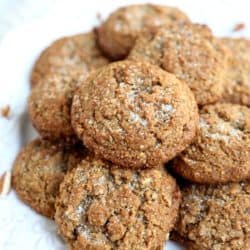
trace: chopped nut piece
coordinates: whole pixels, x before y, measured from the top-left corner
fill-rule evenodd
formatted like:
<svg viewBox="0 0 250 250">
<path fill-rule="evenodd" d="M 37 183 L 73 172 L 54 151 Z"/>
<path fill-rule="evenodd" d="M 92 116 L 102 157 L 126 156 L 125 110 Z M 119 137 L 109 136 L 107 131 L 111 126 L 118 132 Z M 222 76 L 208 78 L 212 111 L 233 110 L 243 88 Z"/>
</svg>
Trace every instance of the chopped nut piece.
<svg viewBox="0 0 250 250">
<path fill-rule="evenodd" d="M 10 171 L 6 171 L 0 178 L 0 198 L 1 196 L 5 196 L 9 193 L 11 186 L 11 173 Z"/>
<path fill-rule="evenodd" d="M 245 28 L 245 24 L 243 23 L 239 23 L 235 25 L 233 29 L 234 32 L 237 32 L 243 30 Z"/>
</svg>

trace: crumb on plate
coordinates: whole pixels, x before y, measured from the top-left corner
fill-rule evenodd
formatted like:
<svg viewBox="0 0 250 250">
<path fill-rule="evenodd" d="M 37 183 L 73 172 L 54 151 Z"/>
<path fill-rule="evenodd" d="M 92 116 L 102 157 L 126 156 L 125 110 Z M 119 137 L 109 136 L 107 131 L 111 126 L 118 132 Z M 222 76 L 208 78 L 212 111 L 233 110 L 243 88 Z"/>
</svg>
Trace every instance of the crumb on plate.
<svg viewBox="0 0 250 250">
<path fill-rule="evenodd" d="M 10 107 L 11 106 L 7 105 L 1 108 L 1 116 L 7 118 L 9 117 L 10 113 Z"/>
<path fill-rule="evenodd" d="M 246 25 L 243 23 L 239 23 L 235 24 L 235 25 L 233 29 L 234 32 L 237 32 L 242 30 L 245 29 Z"/>
</svg>

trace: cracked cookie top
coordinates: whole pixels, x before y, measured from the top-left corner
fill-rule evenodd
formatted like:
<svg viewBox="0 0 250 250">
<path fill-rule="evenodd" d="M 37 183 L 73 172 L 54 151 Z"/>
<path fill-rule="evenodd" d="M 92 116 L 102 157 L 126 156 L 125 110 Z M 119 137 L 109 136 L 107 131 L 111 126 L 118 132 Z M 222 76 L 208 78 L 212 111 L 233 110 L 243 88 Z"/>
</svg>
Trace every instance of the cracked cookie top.
<svg viewBox="0 0 250 250">
<path fill-rule="evenodd" d="M 142 4 L 138 5 L 131 5 L 124 7 L 120 8 L 112 13 L 105 22 L 104 21 L 97 30 L 99 44 L 102 49 L 108 57 L 114 60 L 122 59 L 128 54 L 130 50 L 133 46 L 136 39 L 143 31 L 150 32 L 154 32 L 159 27 L 163 26 L 168 28 L 172 26 L 175 22 L 189 22 L 189 18 L 183 12 L 176 8 L 169 7 L 157 5 L 147 4 Z"/>
<path fill-rule="evenodd" d="M 204 25 L 187 23 L 185 24 L 174 25 L 169 29 L 164 27 L 159 29 L 154 34 L 146 33 L 139 37 L 136 42 L 128 57 L 131 60 L 143 60 L 159 66 L 165 70 L 176 75 L 177 78 L 186 82 L 195 95 L 196 100 L 199 105 L 203 105 L 216 102 L 221 98 L 224 89 L 225 75 L 228 54 L 221 41 L 215 38 L 209 28 Z"/>
<path fill-rule="evenodd" d="M 83 140 L 85 145 L 92 150 L 98 155 L 104 158 L 124 167 L 144 168 L 151 167 L 159 167 L 163 163 L 168 161 L 190 144 L 195 135 L 198 118 L 197 106 L 192 93 L 186 84 L 181 82 L 173 75 L 166 72 L 155 66 L 141 62 L 121 61 L 109 65 L 98 70 L 92 72 L 86 80 L 78 89 L 73 97 L 72 112 L 72 124 L 79 138 Z"/>
<path fill-rule="evenodd" d="M 29 115 L 32 123 L 42 137 L 53 142 L 61 142 L 69 144 L 73 144 L 77 142 L 77 138 L 71 125 L 71 106 L 74 92 L 77 86 L 81 84 L 84 78 L 82 74 L 71 71 L 67 73 L 52 73 L 39 80 L 36 86 L 33 88 L 29 97 L 28 106 Z"/>
<path fill-rule="evenodd" d="M 195 182 L 204 183 L 216 183 L 234 181 L 238 181 L 250 178 L 250 109 L 244 106 L 233 104 L 218 104 L 205 106 L 200 112 L 200 118 L 198 132 L 195 141 L 174 160 L 174 170 L 183 177 Z"/>
<path fill-rule="evenodd" d="M 90 155 L 82 161 L 78 166 L 68 173 L 60 187 L 60 193 L 57 199 L 55 219 L 59 227 L 59 231 L 66 241 L 70 249 L 91 249 L 95 250 L 112 249 L 126 250 L 133 249 L 162 249 L 164 243 L 168 238 L 168 233 L 172 228 L 176 219 L 180 202 L 180 192 L 174 179 L 166 172 L 164 168 L 158 169 L 152 169 L 140 171 L 120 168 L 105 161 L 99 160 Z"/>
<path fill-rule="evenodd" d="M 94 32 L 88 32 L 90 33 L 85 33 L 66 37 L 59 39 L 54 42 L 47 48 L 43 51 L 37 60 L 33 68 L 31 76 L 31 83 L 33 87 L 43 78 L 50 73 L 63 73 L 74 72 L 86 76 L 88 72 L 94 69 L 102 66 L 108 64 L 108 60 L 103 56 L 96 43 L 96 38 Z"/>
<path fill-rule="evenodd" d="M 36 139 L 24 147 L 17 157 L 13 167 L 13 178 L 12 180 L 14 188 L 21 199 L 39 213 L 49 217 L 53 217 L 55 210 L 54 206 L 55 198 L 59 190 L 59 186 L 67 170 L 67 160 L 68 156 L 63 148 L 59 147 L 48 142 L 42 141 L 40 139 Z"/>
<path fill-rule="evenodd" d="M 82 146 L 73 149 L 60 146 L 37 138 L 25 146 L 19 154 L 14 162 L 12 176 L 12 184 L 18 195 L 21 199 L 39 213 L 52 218 L 54 217 L 55 209 L 54 205 L 56 197 L 59 191 L 59 186 L 64 176 L 68 169 L 71 169 L 76 166 L 79 161 L 84 157 L 86 153 Z"/>
<path fill-rule="evenodd" d="M 250 40 L 245 39 L 241 38 L 236 39 L 230 38 L 225 38 L 221 40 L 229 49 L 230 53 L 228 70 L 226 72 L 226 79 L 225 90 L 223 96 L 223 100 L 229 102 L 236 103 L 248 106 L 250 106 Z"/>
<path fill-rule="evenodd" d="M 174 239 L 183 243 L 188 249 L 197 250 L 203 249 L 206 250 L 224 250 L 228 249 L 233 250 L 245 250 L 250 248 L 250 182 L 241 182 L 239 183 L 234 183 L 203 186 L 205 185 L 187 185 L 182 191 L 182 195 L 183 199 L 181 205 L 178 220 L 175 227 L 175 231 L 173 235 Z"/>
</svg>

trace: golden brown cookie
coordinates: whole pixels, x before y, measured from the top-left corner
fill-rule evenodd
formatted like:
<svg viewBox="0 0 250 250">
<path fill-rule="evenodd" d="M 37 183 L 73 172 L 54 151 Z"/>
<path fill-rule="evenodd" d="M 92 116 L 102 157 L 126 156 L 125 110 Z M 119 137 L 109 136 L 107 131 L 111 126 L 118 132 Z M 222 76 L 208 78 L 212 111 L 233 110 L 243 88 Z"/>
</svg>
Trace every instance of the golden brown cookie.
<svg viewBox="0 0 250 250">
<path fill-rule="evenodd" d="M 121 250 L 162 249 L 170 231 L 174 225 L 178 212 L 180 201 L 180 193 L 175 181 L 163 168 L 137 171 L 135 170 L 120 168 L 104 161 L 99 160 L 89 156 L 82 161 L 78 166 L 68 173 L 60 187 L 60 193 L 57 199 L 55 219 L 58 225 L 60 234 L 64 237 L 70 249 Z"/>
<path fill-rule="evenodd" d="M 192 93 L 185 83 L 180 82 L 175 76 L 166 72 L 155 66 L 141 62 L 120 61 L 109 65 L 98 70 L 92 72 L 82 85 L 78 89 L 75 93 L 72 106 L 72 124 L 79 138 L 83 140 L 85 145 L 92 150 L 98 155 L 118 165 L 125 167 L 141 168 L 156 167 L 169 160 L 189 145 L 194 138 L 198 121 L 198 115 L 197 106 Z"/>
<path fill-rule="evenodd" d="M 229 63 L 229 67 L 226 73 L 226 80 L 225 89 L 223 97 L 224 100 L 229 102 L 236 103 L 248 106 L 250 106 L 250 40 L 242 38 L 236 39 L 228 38 L 221 39 L 225 45 L 229 48 L 230 52 Z"/>
<path fill-rule="evenodd" d="M 173 23 L 182 21 L 189 22 L 189 18 L 183 12 L 176 8 L 169 7 L 157 5 L 147 4 L 142 4 L 138 5 L 131 5 L 124 7 L 120 8 L 112 13 L 108 18 L 97 30 L 98 37 L 98 41 L 105 54 L 110 58 L 114 60 L 123 59 L 127 55 L 134 44 L 135 40 L 142 31 L 150 32 L 154 32 L 158 27 L 162 26 L 167 27 L 171 27 Z"/>
<path fill-rule="evenodd" d="M 181 204 L 178 222 L 175 227 L 175 231 L 173 238 L 181 242 L 186 246 L 188 250 L 245 250 L 250 249 L 250 182 L 241 182 L 239 183 L 235 183 L 212 185 L 207 186 L 201 185 L 190 185 L 184 188 L 182 191 L 183 200 Z"/>
<path fill-rule="evenodd" d="M 66 37 L 59 39 L 52 43 L 49 47 L 45 49 L 37 60 L 33 68 L 31 76 L 31 83 L 34 87 L 39 81 L 50 73 L 67 73 L 73 71 L 80 74 L 85 75 L 90 71 L 99 67 L 107 64 L 108 60 L 105 58 L 97 47 L 95 34 L 92 32 L 81 34 Z"/>
<path fill-rule="evenodd" d="M 77 140 L 75 134 L 71 125 L 71 106 L 72 102 L 73 94 L 77 86 L 82 83 L 84 76 L 80 74 L 73 72 L 66 73 L 55 73 L 47 75 L 38 82 L 36 86 L 32 90 L 29 99 L 28 107 L 29 115 L 33 125 L 38 131 L 42 137 L 48 140 L 55 142 L 64 142 L 70 144 L 74 144 Z"/>
<path fill-rule="evenodd" d="M 24 147 L 17 157 L 13 165 L 12 182 L 13 186 L 21 200 L 23 201 L 39 213 L 51 218 L 54 218 L 55 209 L 54 205 L 56 197 L 59 191 L 59 186 L 68 168 L 68 162 L 70 158 L 70 168 L 73 168 L 73 162 L 76 166 L 80 159 L 75 157 L 78 149 L 74 149 L 74 153 L 72 155 L 69 149 L 38 139 L 36 139 Z M 82 148 L 82 157 L 84 157 L 84 151 Z"/>
<path fill-rule="evenodd" d="M 173 170 L 183 177 L 192 181 L 202 183 L 221 183 L 233 181 L 239 181 L 250 178 L 250 109 L 244 106 L 233 104 L 218 104 L 205 106 L 200 112 L 200 119 L 198 133 L 195 141 L 174 160 Z"/>
<path fill-rule="evenodd" d="M 163 28 L 159 29 L 155 34 L 144 34 L 139 38 L 137 40 L 134 47 L 131 51 L 127 59 L 134 60 L 143 60 L 159 66 L 165 70 L 176 75 L 181 80 L 187 83 L 193 92 L 199 105 L 204 105 L 218 101 L 222 96 L 224 88 L 225 76 L 225 72 L 227 64 L 227 51 L 219 40 L 215 38 L 209 28 L 204 25 L 194 24 L 188 23 L 190 24 L 184 24 L 174 25 L 171 29 Z"/>
</svg>

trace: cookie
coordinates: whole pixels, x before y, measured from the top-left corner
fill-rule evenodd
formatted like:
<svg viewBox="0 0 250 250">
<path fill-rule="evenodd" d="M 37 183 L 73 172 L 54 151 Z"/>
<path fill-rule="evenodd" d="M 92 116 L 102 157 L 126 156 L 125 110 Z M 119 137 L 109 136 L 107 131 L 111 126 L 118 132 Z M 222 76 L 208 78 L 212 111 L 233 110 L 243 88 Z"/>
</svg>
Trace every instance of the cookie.
<svg viewBox="0 0 250 250">
<path fill-rule="evenodd" d="M 78 136 L 90 150 L 94 151 L 97 155 L 124 167 L 142 168 L 157 167 L 166 162 L 188 146 L 194 138 L 198 121 L 198 115 L 197 106 L 192 93 L 185 83 L 180 82 L 175 76 L 166 72 L 155 66 L 141 62 L 120 61 L 111 64 L 89 74 L 83 85 L 80 85 L 73 98 L 72 111 L 71 117 L 73 126 Z"/>
<path fill-rule="evenodd" d="M 183 177 L 192 181 L 200 183 L 223 183 L 233 181 L 239 181 L 250 178 L 250 109 L 246 107 L 235 104 L 218 104 L 205 106 L 200 112 L 200 119 L 198 133 L 195 141 L 174 160 L 173 170 Z"/>
<path fill-rule="evenodd" d="M 182 191 L 183 200 L 181 204 L 178 222 L 175 227 L 173 238 L 181 242 L 186 246 L 188 250 L 230 250 L 245 250 L 250 249 L 250 182 L 246 182 L 212 185 L 205 186 L 203 185 L 190 185 L 184 188 Z"/>
<path fill-rule="evenodd" d="M 174 224 L 178 213 L 178 209 L 180 202 L 180 193 L 174 179 L 162 168 L 137 171 L 129 169 L 124 169 L 101 160 L 96 159 L 91 155 L 82 161 L 78 166 L 68 173 L 60 187 L 60 193 L 56 202 L 56 210 L 55 219 L 59 229 L 60 234 L 64 237 L 70 249 L 120 249 L 125 250 L 136 249 L 162 249 L 170 231 Z"/>
<path fill-rule="evenodd" d="M 108 60 L 105 58 L 97 47 L 95 34 L 92 32 L 81 34 L 66 37 L 59 39 L 52 43 L 49 47 L 45 49 L 37 60 L 33 68 L 31 75 L 31 83 L 33 87 L 43 78 L 50 73 L 67 73 L 72 71 L 81 73 L 82 75 L 86 75 L 89 71 L 107 64 Z"/>
<path fill-rule="evenodd" d="M 135 40 L 139 34 L 143 31 L 150 32 L 155 32 L 156 29 L 161 26 L 167 27 L 171 27 L 172 24 L 176 22 L 188 22 L 189 18 L 180 10 L 175 8 L 157 5 L 147 4 L 141 4 L 139 5 L 131 5 L 124 7 L 120 8 L 112 13 L 105 22 L 104 21 L 97 30 L 99 44 L 102 49 L 107 56 L 112 59 L 115 60 L 123 59 L 127 55 L 134 44 Z"/>
<path fill-rule="evenodd" d="M 225 89 L 223 97 L 224 101 L 250 106 L 250 40 L 242 38 L 236 39 L 230 38 L 222 39 L 223 43 L 228 47 L 231 53 L 229 59 L 229 67 L 226 73 L 226 80 Z"/>
<path fill-rule="evenodd" d="M 78 85 L 82 83 L 84 76 L 75 72 L 70 72 L 66 73 L 55 73 L 47 75 L 38 82 L 38 83 L 32 90 L 29 98 L 28 107 L 29 116 L 33 125 L 37 130 L 42 137 L 53 142 L 61 142 L 69 144 L 73 144 L 77 142 L 77 138 L 71 125 L 71 106 L 72 102 L 73 94 Z"/>
<path fill-rule="evenodd" d="M 141 36 L 136 42 L 134 47 L 131 51 L 127 59 L 134 60 L 143 60 L 159 66 L 165 70 L 176 75 L 181 80 L 187 83 L 195 95 L 196 100 L 199 105 L 203 105 L 216 102 L 221 98 L 224 89 L 225 75 L 227 64 L 227 50 L 220 41 L 213 36 L 211 31 L 206 25 L 192 24 L 188 24 L 174 25 L 171 29 L 163 28 L 159 29 L 156 33 L 152 34 L 148 33 Z"/>
<path fill-rule="evenodd" d="M 59 191 L 59 186 L 64 177 L 64 176 L 67 171 L 69 158 L 71 163 L 70 168 L 73 168 L 73 163 L 76 164 L 81 161 L 75 157 L 76 153 L 71 155 L 70 150 L 48 142 L 36 139 L 24 147 L 17 157 L 13 165 L 12 180 L 12 184 L 20 199 L 36 211 L 41 214 L 51 218 L 54 218 L 55 209 L 54 205 L 56 197 Z M 82 153 L 83 149 L 81 149 Z"/>
</svg>

